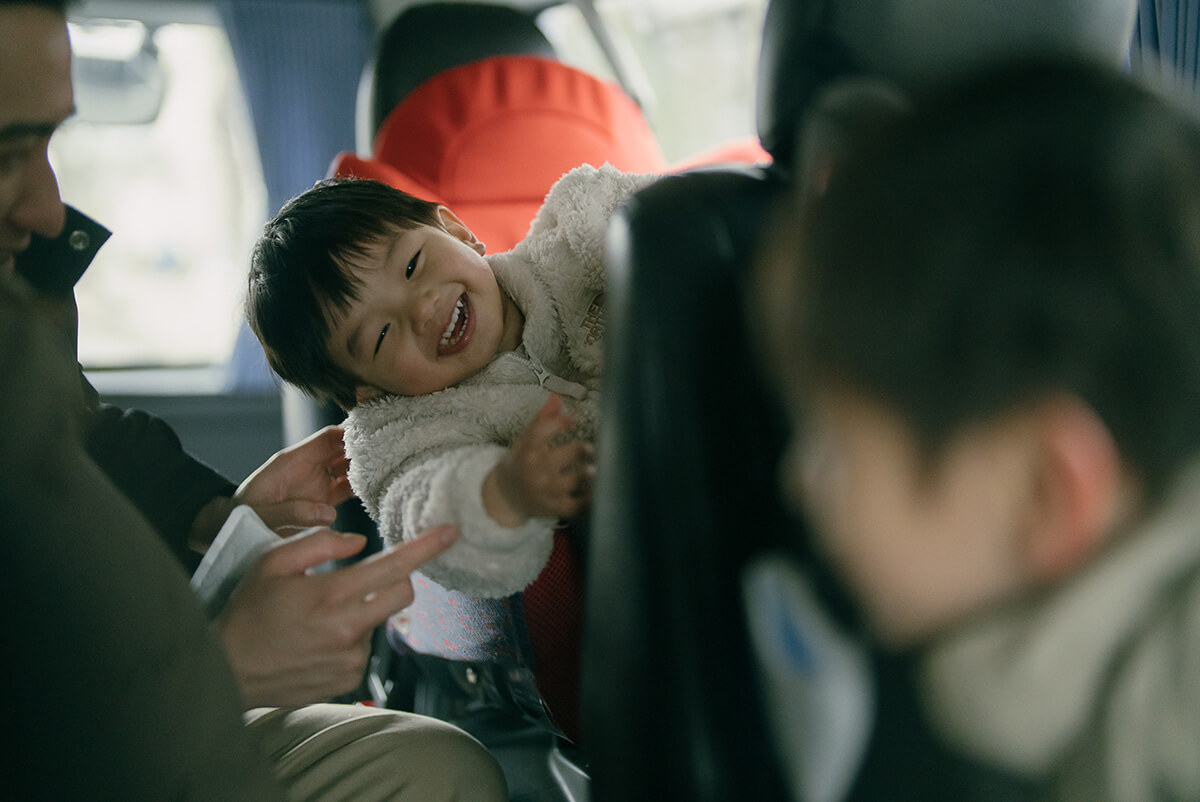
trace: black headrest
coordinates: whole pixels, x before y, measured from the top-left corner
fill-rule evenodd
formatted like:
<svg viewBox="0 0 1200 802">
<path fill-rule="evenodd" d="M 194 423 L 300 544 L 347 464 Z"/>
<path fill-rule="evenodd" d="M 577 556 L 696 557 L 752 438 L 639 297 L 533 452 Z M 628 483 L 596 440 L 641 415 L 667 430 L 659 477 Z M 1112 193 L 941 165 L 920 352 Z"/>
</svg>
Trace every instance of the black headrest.
<svg viewBox="0 0 1200 802">
<path fill-rule="evenodd" d="M 761 142 L 783 168 L 789 167 L 800 121 L 813 98 L 833 80 L 850 73 L 862 73 L 892 82 L 904 91 L 919 92 L 998 61 L 1028 56 L 1077 56 L 1117 65 L 1126 56 L 1139 0 L 852 0 L 770 0 L 765 19 L 757 80 L 757 125 Z"/>
<path fill-rule="evenodd" d="M 556 55 L 551 45 L 535 24 L 534 14 L 507 6 L 478 3 L 425 3 L 406 8 L 390 23 L 379 38 L 374 59 L 367 66 L 363 81 L 369 81 L 369 110 L 359 117 L 370 127 L 371 138 L 392 109 L 418 86 L 431 77 L 450 68 L 498 55 L 532 55 L 555 59 Z"/>
<path fill-rule="evenodd" d="M 772 156 L 776 164 L 786 168 L 791 162 L 800 120 L 804 111 L 822 87 L 853 69 L 849 54 L 829 30 L 830 4 L 827 0 L 771 0 L 766 13 L 757 76 L 757 128 L 762 145 Z"/>
</svg>

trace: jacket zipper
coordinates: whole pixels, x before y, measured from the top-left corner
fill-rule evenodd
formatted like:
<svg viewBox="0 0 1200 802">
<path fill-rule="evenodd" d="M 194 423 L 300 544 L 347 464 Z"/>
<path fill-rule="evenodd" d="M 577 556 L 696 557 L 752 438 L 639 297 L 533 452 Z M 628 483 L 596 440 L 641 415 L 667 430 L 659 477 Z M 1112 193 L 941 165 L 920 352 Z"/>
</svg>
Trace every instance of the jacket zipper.
<svg viewBox="0 0 1200 802">
<path fill-rule="evenodd" d="M 577 400 L 583 400 L 589 393 L 588 389 L 581 384 L 567 380 L 552 373 L 547 369 L 531 355 L 521 356 L 514 354 L 515 357 L 525 363 L 535 375 L 540 386 L 556 394 L 569 396 Z"/>
</svg>

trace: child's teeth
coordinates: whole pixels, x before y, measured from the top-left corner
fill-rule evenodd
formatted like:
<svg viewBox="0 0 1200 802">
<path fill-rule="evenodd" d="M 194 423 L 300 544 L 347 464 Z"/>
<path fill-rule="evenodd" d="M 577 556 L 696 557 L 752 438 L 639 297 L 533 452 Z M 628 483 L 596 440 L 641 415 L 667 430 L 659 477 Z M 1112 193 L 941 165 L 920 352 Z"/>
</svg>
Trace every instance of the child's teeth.
<svg viewBox="0 0 1200 802">
<path fill-rule="evenodd" d="M 452 316 L 442 336 L 440 341 L 442 345 L 449 345 L 456 344 L 461 338 L 461 331 L 457 337 L 453 336 L 460 317 L 466 313 L 465 304 L 465 300 L 460 297 L 453 311 Z"/>
<path fill-rule="evenodd" d="M 448 343 L 460 314 L 460 310 L 457 303 L 452 314 L 452 316 L 441 338 L 441 342 L 444 344 Z"/>
</svg>

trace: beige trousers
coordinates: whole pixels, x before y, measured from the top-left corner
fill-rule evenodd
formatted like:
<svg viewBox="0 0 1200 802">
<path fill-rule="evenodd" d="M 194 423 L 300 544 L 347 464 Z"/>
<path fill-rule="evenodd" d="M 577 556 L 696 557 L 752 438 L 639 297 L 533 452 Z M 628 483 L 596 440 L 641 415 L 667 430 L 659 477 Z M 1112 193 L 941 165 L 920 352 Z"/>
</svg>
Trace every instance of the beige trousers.
<svg viewBox="0 0 1200 802">
<path fill-rule="evenodd" d="M 405 802 L 505 802 L 508 798 L 504 777 L 496 760 L 471 735 L 443 721 L 408 713 L 346 704 L 318 704 L 295 708 L 259 708 L 248 711 L 243 718 L 253 738 L 261 744 L 290 800 L 366 802 L 394 800 Z"/>
</svg>

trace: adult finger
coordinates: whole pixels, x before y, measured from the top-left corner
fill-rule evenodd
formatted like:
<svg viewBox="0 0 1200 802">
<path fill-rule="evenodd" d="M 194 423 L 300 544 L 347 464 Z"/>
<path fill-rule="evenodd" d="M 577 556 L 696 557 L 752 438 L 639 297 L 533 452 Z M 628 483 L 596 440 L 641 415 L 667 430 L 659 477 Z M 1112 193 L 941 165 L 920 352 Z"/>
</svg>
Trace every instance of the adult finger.
<svg viewBox="0 0 1200 802">
<path fill-rule="evenodd" d="M 330 483 L 326 489 L 324 495 L 324 502 L 330 504 L 338 504 L 352 497 L 353 492 L 347 475 L 332 475 Z"/>
<path fill-rule="evenodd" d="M 353 577 L 355 584 L 352 588 L 342 587 L 341 591 L 353 606 L 348 611 L 350 623 L 356 627 L 373 628 L 412 603 L 414 594 L 411 578 L 411 572 L 449 547 L 459 537 L 457 528 L 445 525 L 428 532 L 414 540 L 380 553 L 342 571 L 342 578 Z"/>
<path fill-rule="evenodd" d="M 321 454 L 326 459 L 332 460 L 344 456 L 344 429 L 338 425 L 329 425 L 317 431 L 298 443 L 296 447 L 310 446 L 314 450 L 314 454 Z"/>
<path fill-rule="evenodd" d="M 328 529 L 314 529 L 284 540 L 265 554 L 259 561 L 260 570 L 266 575 L 280 575 L 299 574 L 331 560 L 348 558 L 362 550 L 366 543 L 366 538 L 359 534 L 338 532 Z"/>
<path fill-rule="evenodd" d="M 406 581 L 394 584 L 382 590 L 369 593 L 363 597 L 361 608 L 355 623 L 359 626 L 372 629 L 410 605 L 415 597 L 410 577 Z"/>
<path fill-rule="evenodd" d="M 350 464 L 350 460 L 343 455 L 333 459 L 327 464 L 326 469 L 327 473 L 333 478 L 344 477 L 348 474 Z"/>
<path fill-rule="evenodd" d="M 329 526 L 335 522 L 337 511 L 333 504 L 307 500 L 290 500 L 272 504 L 260 504 L 253 507 L 258 516 L 272 529 L 288 528 L 306 528 L 316 526 Z M 337 497 L 333 496 L 330 501 Z"/>
<path fill-rule="evenodd" d="M 445 551 L 459 538 L 459 529 L 451 525 L 443 525 L 430 530 L 416 538 L 380 552 L 345 570 L 357 585 L 356 592 L 361 591 L 360 598 L 372 593 L 377 593 L 393 585 L 406 582 L 410 573 Z"/>
</svg>

